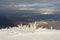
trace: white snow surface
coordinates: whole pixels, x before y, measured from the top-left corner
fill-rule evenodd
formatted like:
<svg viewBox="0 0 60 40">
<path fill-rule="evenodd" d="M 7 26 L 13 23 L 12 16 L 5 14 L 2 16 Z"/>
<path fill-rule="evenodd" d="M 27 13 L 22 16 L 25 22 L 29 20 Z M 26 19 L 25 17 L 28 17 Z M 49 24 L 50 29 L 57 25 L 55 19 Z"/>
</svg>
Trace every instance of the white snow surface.
<svg viewBox="0 0 60 40">
<path fill-rule="evenodd" d="M 27 30 L 29 31 L 23 30 L 25 29 L 14 28 L 11 28 L 7 29 L 0 29 L 0 40 L 60 40 L 60 30 L 53 30 L 43 29 L 41 28 L 34 31 L 36 32 L 31 31 Z"/>
</svg>

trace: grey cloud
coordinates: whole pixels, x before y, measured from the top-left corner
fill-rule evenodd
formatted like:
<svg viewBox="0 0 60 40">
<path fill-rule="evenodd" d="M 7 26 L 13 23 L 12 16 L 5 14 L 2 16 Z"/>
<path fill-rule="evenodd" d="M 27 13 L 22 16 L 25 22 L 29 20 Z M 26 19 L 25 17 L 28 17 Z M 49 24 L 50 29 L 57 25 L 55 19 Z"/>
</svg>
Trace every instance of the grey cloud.
<svg viewBox="0 0 60 40">
<path fill-rule="evenodd" d="M 52 8 L 52 9 L 60 9 L 60 0 L 0 0 L 0 9 L 17 9 L 17 7 L 14 6 L 19 4 L 34 4 L 34 3 L 39 3 L 39 5 L 36 5 L 36 6 L 30 6 L 29 8 L 33 8 L 34 9 L 35 8 L 35 9 L 40 9 L 40 8 Z M 20 8 L 22 8 L 20 7 Z M 24 7 L 24 6 L 23 6 Z M 24 9 L 24 8 L 23 9 Z"/>
<path fill-rule="evenodd" d="M 60 0 L 0 0 L 0 3 L 3 4 L 12 4 L 10 3 L 17 4 L 19 3 L 24 4 L 33 3 L 37 3 L 48 2 L 59 2 Z"/>
</svg>

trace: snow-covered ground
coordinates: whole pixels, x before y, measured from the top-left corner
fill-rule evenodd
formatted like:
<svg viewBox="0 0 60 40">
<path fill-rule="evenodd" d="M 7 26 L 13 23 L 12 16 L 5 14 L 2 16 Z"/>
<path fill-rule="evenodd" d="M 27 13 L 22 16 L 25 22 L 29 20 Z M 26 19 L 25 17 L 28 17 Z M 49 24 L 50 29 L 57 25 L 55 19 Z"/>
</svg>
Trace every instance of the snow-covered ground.
<svg viewBox="0 0 60 40">
<path fill-rule="evenodd" d="M 36 32 L 28 31 L 16 28 L 10 28 L 8 29 L 0 29 L 0 40 L 60 40 L 60 30 L 54 30 L 42 29 L 41 28 L 37 30 L 34 31 Z"/>
</svg>

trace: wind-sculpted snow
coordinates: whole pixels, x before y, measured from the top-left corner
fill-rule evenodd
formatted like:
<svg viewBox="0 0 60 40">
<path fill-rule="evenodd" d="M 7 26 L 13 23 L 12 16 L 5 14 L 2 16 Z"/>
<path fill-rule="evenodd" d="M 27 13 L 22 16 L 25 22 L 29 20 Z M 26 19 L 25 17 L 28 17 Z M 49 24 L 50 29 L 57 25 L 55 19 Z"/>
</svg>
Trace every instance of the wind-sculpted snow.
<svg viewBox="0 0 60 40">
<path fill-rule="evenodd" d="M 52 30 L 46 29 L 44 28 L 45 29 L 40 28 L 35 30 L 34 32 L 29 30 L 28 31 L 25 29 L 13 28 L 6 29 L 8 28 L 4 29 L 0 29 L 0 40 L 60 40 L 60 30 Z"/>
</svg>

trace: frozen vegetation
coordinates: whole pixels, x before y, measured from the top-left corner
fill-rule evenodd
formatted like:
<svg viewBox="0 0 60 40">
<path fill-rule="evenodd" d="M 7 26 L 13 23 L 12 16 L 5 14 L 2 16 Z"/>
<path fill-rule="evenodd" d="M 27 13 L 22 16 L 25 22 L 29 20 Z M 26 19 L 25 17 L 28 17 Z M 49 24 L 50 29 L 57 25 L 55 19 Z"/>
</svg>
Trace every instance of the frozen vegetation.
<svg viewBox="0 0 60 40">
<path fill-rule="evenodd" d="M 45 28 L 41 28 L 34 30 L 36 31 L 29 30 L 29 28 L 24 28 L 22 29 L 15 27 L 11 28 L 8 29 L 6 28 L 4 29 L 0 29 L 0 40 L 60 40 L 60 30 L 50 30 Z"/>
</svg>

